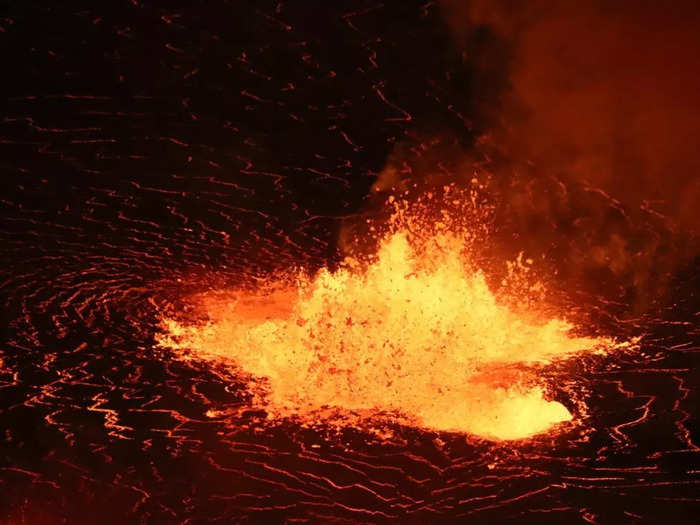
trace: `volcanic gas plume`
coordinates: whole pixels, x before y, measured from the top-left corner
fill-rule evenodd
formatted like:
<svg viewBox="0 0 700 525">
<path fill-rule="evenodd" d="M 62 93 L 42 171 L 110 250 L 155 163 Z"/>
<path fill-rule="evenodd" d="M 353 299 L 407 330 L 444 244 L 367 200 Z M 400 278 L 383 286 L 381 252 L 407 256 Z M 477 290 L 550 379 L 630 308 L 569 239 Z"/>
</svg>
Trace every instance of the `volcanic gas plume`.
<svg viewBox="0 0 700 525">
<path fill-rule="evenodd" d="M 573 325 L 563 319 L 546 317 L 528 301 L 540 292 L 540 285 L 528 277 L 525 263 L 510 265 L 510 274 L 496 291 L 489 287 L 485 273 L 471 262 L 477 238 L 472 221 L 464 221 L 463 195 L 452 195 L 448 186 L 444 199 L 429 195 L 419 204 L 391 200 L 395 210 L 389 225 L 379 236 L 376 255 L 360 258 L 347 257 L 335 271 L 325 268 L 311 276 L 300 272 L 289 278 L 271 278 L 253 290 L 233 290 L 205 293 L 193 299 L 208 320 L 204 323 L 187 323 L 166 317 L 160 343 L 176 351 L 180 358 L 222 362 L 236 368 L 249 382 L 254 404 L 273 417 L 291 417 L 305 423 L 323 419 L 338 424 L 351 424 L 373 416 L 435 430 L 465 432 L 492 439 L 514 439 L 532 436 L 573 417 L 563 405 L 549 399 L 537 371 L 544 365 L 584 352 L 599 351 L 616 346 L 611 339 L 572 335 Z M 452 212 L 441 209 L 429 219 L 421 211 L 429 204 L 440 206 L 439 202 L 450 202 Z M 457 203 L 462 215 L 454 215 Z"/>
<path fill-rule="evenodd" d="M 442 0 L 443 12 L 459 47 L 481 55 L 466 57 L 481 69 L 498 68 L 508 76 L 508 86 L 500 86 L 499 101 L 491 100 L 494 115 L 504 126 L 497 139 L 519 160 L 533 160 L 542 170 L 568 174 L 573 179 L 599 187 L 631 207 L 647 207 L 666 215 L 683 228 L 699 227 L 698 216 L 693 207 L 700 190 L 696 174 L 700 167 L 696 145 L 700 130 L 700 74 L 697 2 L 681 0 L 672 3 L 617 0 L 578 2 L 543 0 L 516 2 L 505 0 L 472 0 L 468 2 Z M 489 47 L 475 48 L 474 35 L 478 27 L 494 35 Z"/>
<path fill-rule="evenodd" d="M 557 249 L 559 265 L 601 295 L 618 286 L 626 289 L 623 300 L 638 312 L 646 311 L 674 274 L 700 252 L 697 234 L 700 226 L 695 204 L 700 197 L 699 158 L 697 154 L 700 120 L 699 14 L 696 1 L 679 0 L 671 3 L 624 0 L 593 0 L 585 2 L 538 0 L 523 2 L 504 0 L 441 0 L 441 11 L 457 48 L 474 78 L 474 90 L 465 90 L 465 100 L 471 96 L 480 116 L 476 151 L 486 143 L 489 157 L 499 159 L 502 220 L 519 239 L 518 249 L 541 251 Z M 611 283 L 596 288 L 604 275 Z"/>
</svg>

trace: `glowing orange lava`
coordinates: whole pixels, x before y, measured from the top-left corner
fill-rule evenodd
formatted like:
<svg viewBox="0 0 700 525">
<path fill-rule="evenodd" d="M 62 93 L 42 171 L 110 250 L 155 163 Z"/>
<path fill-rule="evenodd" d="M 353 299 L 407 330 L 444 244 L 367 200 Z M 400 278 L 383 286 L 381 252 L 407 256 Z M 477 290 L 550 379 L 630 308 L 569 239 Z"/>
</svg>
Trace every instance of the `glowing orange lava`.
<svg viewBox="0 0 700 525">
<path fill-rule="evenodd" d="M 381 239 L 376 256 L 366 262 L 348 257 L 335 272 L 324 268 L 313 276 L 299 275 L 292 281 L 269 282 L 271 292 L 229 291 L 203 294 L 198 300 L 209 321 L 193 325 L 166 318 L 160 344 L 176 351 L 183 358 L 222 361 L 232 364 L 249 379 L 255 403 L 273 417 L 291 417 L 310 422 L 331 416 L 353 422 L 366 417 L 383 417 L 401 423 L 437 430 L 463 432 L 497 440 L 522 439 L 545 431 L 573 417 L 562 404 L 547 399 L 543 386 L 537 382 L 536 366 L 567 358 L 578 352 L 601 350 L 614 344 L 610 339 L 571 336 L 572 325 L 561 319 L 542 319 L 539 314 L 512 306 L 518 299 L 490 290 L 483 272 L 472 265 L 465 247 L 471 243 L 469 233 L 444 220 L 436 227 L 416 228 L 416 218 L 407 219 L 405 206 Z"/>
</svg>

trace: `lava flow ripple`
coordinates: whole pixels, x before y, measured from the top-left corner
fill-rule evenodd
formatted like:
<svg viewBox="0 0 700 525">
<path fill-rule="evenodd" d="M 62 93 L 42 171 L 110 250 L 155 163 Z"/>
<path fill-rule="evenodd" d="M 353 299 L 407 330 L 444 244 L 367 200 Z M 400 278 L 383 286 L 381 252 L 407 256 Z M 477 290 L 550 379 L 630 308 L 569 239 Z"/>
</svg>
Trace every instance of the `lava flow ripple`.
<svg viewBox="0 0 700 525">
<path fill-rule="evenodd" d="M 187 327 L 207 322 L 195 301 L 261 285 L 261 276 L 289 276 L 291 269 L 338 277 L 346 260 L 339 250 L 347 224 L 365 223 L 368 195 L 402 140 L 416 165 L 450 140 L 425 138 L 462 133 L 473 139 L 481 130 L 470 128 L 459 111 L 462 85 L 453 88 L 464 58 L 450 50 L 437 7 L 431 2 L 320 6 L 312 17 L 308 7 L 284 3 L 238 4 L 217 0 L 193 7 L 163 8 L 133 1 L 114 6 L 50 7 L 31 2 L 10 8 L 0 27 L 18 70 L 5 81 L 11 93 L 0 123 L 3 187 L 0 197 L 0 303 L 3 335 L 0 342 L 0 518 L 3 523 L 449 523 L 453 522 L 606 523 L 695 522 L 700 508 L 700 457 L 697 410 L 700 388 L 699 277 L 698 259 L 677 268 L 662 300 L 637 313 L 619 315 L 623 301 L 576 288 L 565 301 L 589 314 L 581 332 L 566 341 L 636 341 L 610 352 L 585 352 L 536 367 L 538 402 L 561 406 L 556 429 L 503 439 L 449 424 L 412 424 L 411 418 L 315 418 L 300 421 L 299 410 L 271 410 L 270 404 L 256 402 L 249 378 L 226 360 L 179 354 L 172 341 L 164 345 L 164 319 L 176 319 Z M 463 176 L 463 161 L 435 167 L 437 184 Z M 582 190 L 614 216 L 620 204 L 587 187 Z M 418 79 L 396 56 L 400 47 L 410 63 L 426 73 Z M 448 132 L 433 132 L 435 119 L 447 123 Z M 397 408 L 394 397 L 382 409 Z"/>
</svg>

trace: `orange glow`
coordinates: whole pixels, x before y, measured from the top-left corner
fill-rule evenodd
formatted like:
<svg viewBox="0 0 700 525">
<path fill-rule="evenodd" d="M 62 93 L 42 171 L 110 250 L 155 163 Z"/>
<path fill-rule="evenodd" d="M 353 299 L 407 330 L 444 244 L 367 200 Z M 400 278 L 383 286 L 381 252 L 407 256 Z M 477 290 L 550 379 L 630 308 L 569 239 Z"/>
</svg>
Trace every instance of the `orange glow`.
<svg viewBox="0 0 700 525">
<path fill-rule="evenodd" d="M 255 403 L 272 417 L 291 417 L 308 424 L 320 419 L 352 424 L 370 416 L 430 429 L 468 433 L 495 440 L 521 439 L 541 433 L 573 417 L 561 403 L 548 400 L 544 388 L 537 378 L 537 368 L 580 352 L 605 350 L 615 344 L 609 339 L 572 336 L 570 323 L 561 319 L 544 319 L 506 284 L 503 290 L 491 291 L 484 273 L 470 263 L 474 234 L 443 213 L 439 222 L 422 223 L 427 219 L 410 214 L 410 206 L 394 203 L 396 211 L 388 231 L 381 235 L 376 255 L 366 260 L 347 257 L 338 270 L 323 269 L 311 277 L 302 273 L 289 280 L 268 281 L 265 290 L 209 292 L 201 295 L 197 300 L 208 322 L 189 324 L 170 318 L 164 319 L 160 343 L 183 357 L 229 363 L 249 379 Z M 521 281 L 527 278 L 512 265 L 511 270 Z"/>
</svg>

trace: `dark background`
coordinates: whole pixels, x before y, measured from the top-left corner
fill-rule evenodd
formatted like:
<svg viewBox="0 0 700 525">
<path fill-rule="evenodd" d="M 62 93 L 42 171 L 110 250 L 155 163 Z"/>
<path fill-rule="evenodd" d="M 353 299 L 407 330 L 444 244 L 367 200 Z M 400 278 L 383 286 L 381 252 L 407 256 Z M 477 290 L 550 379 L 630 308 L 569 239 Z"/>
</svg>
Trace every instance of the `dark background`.
<svg viewBox="0 0 700 525">
<path fill-rule="evenodd" d="M 263 424 L 258 413 L 234 417 L 206 415 L 246 404 L 242 390 L 226 371 L 172 361 L 152 345 L 159 311 L 177 305 L 189 292 L 246 281 L 251 275 L 299 264 L 318 265 L 338 260 L 337 238 L 343 221 L 367 209 L 370 189 L 398 144 L 405 150 L 467 151 L 487 128 L 500 93 L 507 88 L 508 51 L 485 27 L 474 32 L 465 49 L 497 48 L 497 61 L 486 68 L 455 47 L 438 5 L 431 2 L 193 2 L 141 3 L 127 0 L 101 3 L 8 2 L 0 19 L 4 93 L 0 122 L 0 304 L 3 335 L 0 348 L 0 521 L 12 523 L 52 523 L 409 522 L 502 521 L 604 523 L 694 522 L 698 511 L 698 391 L 697 270 L 691 265 L 675 271 L 665 300 L 645 314 L 619 321 L 601 305 L 596 315 L 622 333 L 646 333 L 642 350 L 632 355 L 590 359 L 550 374 L 559 398 L 585 399 L 589 409 L 580 428 L 518 447 L 403 428 L 390 443 L 351 429 L 338 435 L 324 429 L 302 430 L 289 423 Z M 468 176 L 447 171 L 447 180 Z"/>
</svg>

